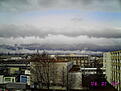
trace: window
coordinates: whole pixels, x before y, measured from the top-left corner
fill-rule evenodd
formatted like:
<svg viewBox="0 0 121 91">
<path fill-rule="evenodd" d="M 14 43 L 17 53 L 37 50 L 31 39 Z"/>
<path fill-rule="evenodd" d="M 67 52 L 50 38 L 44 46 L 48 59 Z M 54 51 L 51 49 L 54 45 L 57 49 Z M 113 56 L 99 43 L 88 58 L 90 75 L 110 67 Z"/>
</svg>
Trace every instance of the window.
<svg viewBox="0 0 121 91">
<path fill-rule="evenodd" d="M 5 81 L 10 82 L 11 80 L 11 78 L 5 78 Z"/>
<path fill-rule="evenodd" d="M 14 82 L 14 78 L 12 78 L 12 82 Z"/>
</svg>

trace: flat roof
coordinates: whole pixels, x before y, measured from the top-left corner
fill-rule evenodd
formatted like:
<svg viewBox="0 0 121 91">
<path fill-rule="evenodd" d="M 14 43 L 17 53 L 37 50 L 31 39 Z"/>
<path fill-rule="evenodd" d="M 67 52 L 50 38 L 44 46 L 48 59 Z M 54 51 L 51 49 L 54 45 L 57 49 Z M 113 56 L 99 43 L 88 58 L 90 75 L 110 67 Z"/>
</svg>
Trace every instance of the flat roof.
<svg viewBox="0 0 121 91">
<path fill-rule="evenodd" d="M 73 65 L 73 67 L 68 71 L 71 72 L 79 72 L 80 71 L 80 67 L 77 65 Z"/>
<path fill-rule="evenodd" d="M 79 68 L 82 70 L 97 70 L 97 68 Z M 102 69 L 106 69 L 104 68 L 99 68 Z"/>
<path fill-rule="evenodd" d="M 86 56 L 87 57 L 89 55 L 57 55 L 57 57 L 85 57 Z"/>
</svg>

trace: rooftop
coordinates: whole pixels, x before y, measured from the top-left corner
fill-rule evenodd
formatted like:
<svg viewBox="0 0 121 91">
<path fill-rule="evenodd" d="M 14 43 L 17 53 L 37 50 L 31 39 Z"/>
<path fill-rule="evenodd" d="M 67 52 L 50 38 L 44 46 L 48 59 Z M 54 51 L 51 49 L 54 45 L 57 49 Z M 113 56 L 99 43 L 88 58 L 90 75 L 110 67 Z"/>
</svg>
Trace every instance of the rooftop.
<svg viewBox="0 0 121 91">
<path fill-rule="evenodd" d="M 73 67 L 68 71 L 71 72 L 79 72 L 80 71 L 80 67 L 77 65 L 73 65 Z"/>
</svg>

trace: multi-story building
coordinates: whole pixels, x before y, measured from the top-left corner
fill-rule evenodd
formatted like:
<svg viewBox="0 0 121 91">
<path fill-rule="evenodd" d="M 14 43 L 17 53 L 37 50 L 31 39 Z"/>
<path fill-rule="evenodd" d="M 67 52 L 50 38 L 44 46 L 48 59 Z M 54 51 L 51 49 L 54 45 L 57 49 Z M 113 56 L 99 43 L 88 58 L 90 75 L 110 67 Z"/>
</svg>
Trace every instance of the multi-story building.
<svg viewBox="0 0 121 91">
<path fill-rule="evenodd" d="M 104 66 L 103 66 L 106 70 L 106 77 L 108 82 L 112 85 L 119 91 L 121 91 L 121 51 L 112 51 L 114 52 L 110 52 L 104 53 L 103 58 L 103 62 Z"/>
<path fill-rule="evenodd" d="M 121 51 L 113 51 L 115 52 L 111 52 L 112 68 L 112 81 L 118 83 L 115 87 L 117 89 L 119 90 L 117 91 L 121 91 Z"/>
<path fill-rule="evenodd" d="M 64 60 L 66 60 L 73 61 L 75 65 L 78 65 L 82 67 L 90 67 L 90 56 L 88 55 L 79 55 L 71 54 L 69 55 L 57 55 L 57 59 Z"/>
<path fill-rule="evenodd" d="M 47 59 L 43 57 L 42 58 L 40 57 L 38 61 L 38 58 L 37 58 L 33 60 L 31 60 L 31 85 L 33 84 L 35 88 L 35 84 L 38 83 L 40 84 L 37 84 L 37 88 L 47 88 L 47 82 L 49 85 L 49 89 L 59 89 L 63 90 L 68 89 L 74 89 L 78 90 L 85 89 L 82 86 L 82 73 L 80 69 L 80 66 L 78 65 L 74 65 L 74 62 L 73 61 L 65 60 L 52 59 L 50 58 Z M 48 75 L 50 76 L 47 76 Z"/>
<path fill-rule="evenodd" d="M 101 56 L 92 55 L 90 58 L 90 64 L 91 66 L 89 67 L 93 68 L 97 68 L 98 67 L 102 68 L 103 66 L 103 57 Z"/>
<path fill-rule="evenodd" d="M 107 52 L 103 54 L 103 67 L 105 71 L 105 73 L 104 73 L 106 78 L 109 83 L 111 83 L 112 79 L 111 80 L 112 67 L 111 54 L 110 52 Z"/>
<path fill-rule="evenodd" d="M 73 66 L 69 71 L 69 83 L 70 89 L 73 89 L 78 90 L 85 89 L 82 85 L 82 72 L 80 71 L 80 67 L 77 65 L 73 65 Z"/>
<path fill-rule="evenodd" d="M 30 85 L 30 78 L 29 80 L 30 76 L 30 62 L 27 60 L 23 59 L 19 57 L 19 59 L 17 58 L 15 58 L 11 57 L 13 58 L 10 58 L 6 59 L 8 58 L 2 59 L 0 61 L 0 85 L 4 84 L 3 85 L 7 87 L 5 88 L 12 89 L 12 87 L 16 89 L 19 89 L 17 88 L 22 89 L 21 84 L 22 86 L 25 85 L 24 87 L 26 87 L 26 85 Z M 18 88 L 17 87 L 18 85 Z"/>
<path fill-rule="evenodd" d="M 36 59 L 33 61 L 31 61 L 31 85 L 34 85 L 35 88 L 36 83 L 40 83 L 38 84 L 37 85 L 38 88 L 44 88 L 42 87 L 46 88 L 48 84 L 49 88 L 50 89 L 55 89 L 53 88 L 57 89 L 61 88 L 62 89 L 66 89 L 66 87 L 68 83 L 68 73 L 71 68 L 72 68 L 73 64 L 73 62 L 72 61 L 56 60 L 52 59 L 54 60 L 47 58 L 49 59 L 44 59 L 44 58 L 43 56 L 41 60 L 41 57 L 38 61 L 38 59 Z"/>
</svg>

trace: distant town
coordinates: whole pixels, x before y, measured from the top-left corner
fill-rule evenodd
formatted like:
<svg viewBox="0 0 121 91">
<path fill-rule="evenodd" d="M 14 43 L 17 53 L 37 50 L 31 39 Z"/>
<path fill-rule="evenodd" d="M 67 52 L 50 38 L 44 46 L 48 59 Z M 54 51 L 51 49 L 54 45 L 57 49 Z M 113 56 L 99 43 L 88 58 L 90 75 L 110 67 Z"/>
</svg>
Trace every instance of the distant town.
<svg viewBox="0 0 121 91">
<path fill-rule="evenodd" d="M 104 89 L 104 91 L 120 91 L 121 89 L 120 79 L 121 77 L 120 73 L 121 64 L 120 66 L 121 60 L 120 62 L 121 55 L 121 51 L 106 52 L 99 56 L 100 55 L 89 55 L 85 54 L 81 55 L 75 54 L 67 54 L 55 55 L 49 54 L 45 51 L 41 52 L 40 54 L 38 50 L 35 54 L 17 54 L 19 53 L 13 54 L 9 54 L 11 53 L 5 54 L 0 54 L 0 90 L 3 91 L 47 91 L 45 90 L 52 91 L 101 91 L 101 89 Z"/>
<path fill-rule="evenodd" d="M 0 91 L 121 91 L 121 0 L 0 0 Z"/>
</svg>

